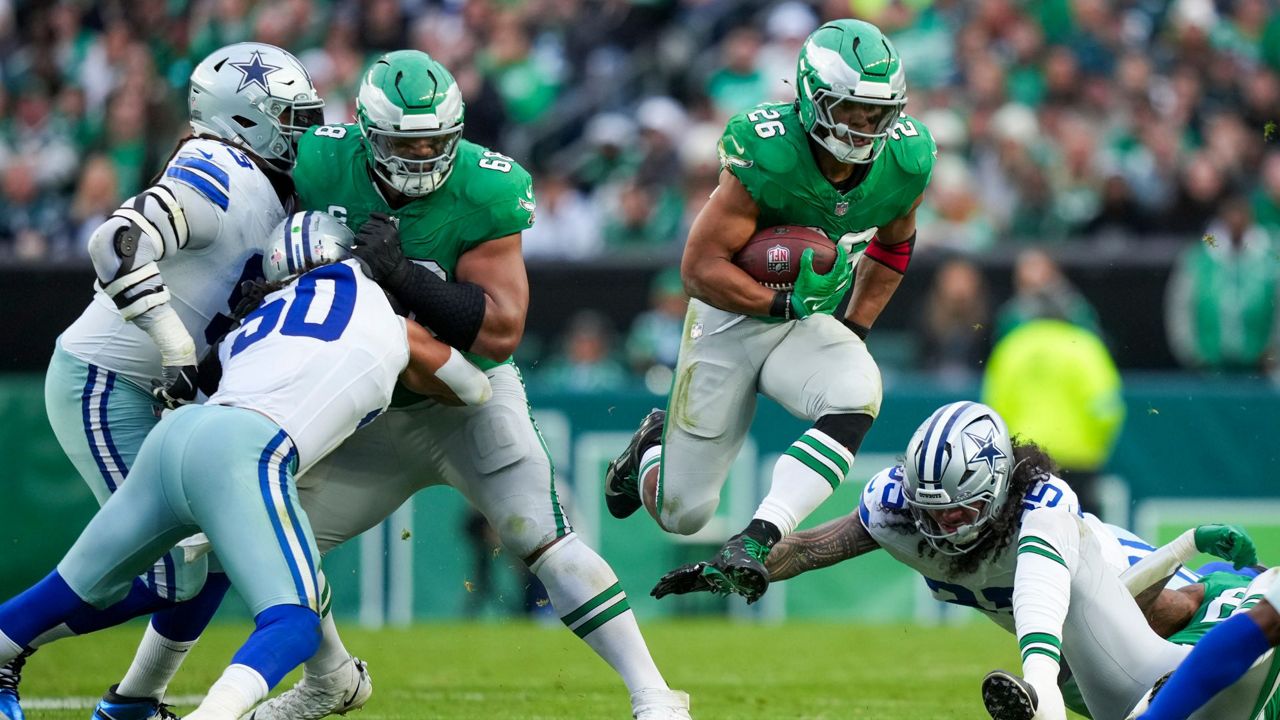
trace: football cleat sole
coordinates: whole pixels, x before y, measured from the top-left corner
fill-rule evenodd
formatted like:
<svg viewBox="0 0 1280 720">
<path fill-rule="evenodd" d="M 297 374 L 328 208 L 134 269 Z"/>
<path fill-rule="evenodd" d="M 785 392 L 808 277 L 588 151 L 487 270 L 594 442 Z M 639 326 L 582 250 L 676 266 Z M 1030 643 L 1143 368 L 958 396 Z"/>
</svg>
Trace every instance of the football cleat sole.
<svg viewBox="0 0 1280 720">
<path fill-rule="evenodd" d="M 1038 699 L 1033 688 L 1020 678 L 1001 670 L 996 670 L 989 673 L 984 679 L 981 686 L 983 702 L 992 720 L 1032 720 L 1036 712 Z"/>
</svg>

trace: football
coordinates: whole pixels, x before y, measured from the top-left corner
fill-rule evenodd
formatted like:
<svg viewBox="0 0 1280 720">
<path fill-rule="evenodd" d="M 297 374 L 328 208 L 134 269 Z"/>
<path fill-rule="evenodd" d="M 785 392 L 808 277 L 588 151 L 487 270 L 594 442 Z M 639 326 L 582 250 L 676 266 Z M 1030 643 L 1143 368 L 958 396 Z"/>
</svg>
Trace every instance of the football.
<svg viewBox="0 0 1280 720">
<path fill-rule="evenodd" d="M 792 287 L 799 272 L 801 255 L 808 248 L 814 248 L 813 268 L 820 273 L 826 273 L 831 269 L 837 256 L 836 245 L 819 229 L 805 226 L 781 225 L 758 230 L 734 256 L 733 262 L 761 284 L 771 289 L 786 290 Z"/>
</svg>

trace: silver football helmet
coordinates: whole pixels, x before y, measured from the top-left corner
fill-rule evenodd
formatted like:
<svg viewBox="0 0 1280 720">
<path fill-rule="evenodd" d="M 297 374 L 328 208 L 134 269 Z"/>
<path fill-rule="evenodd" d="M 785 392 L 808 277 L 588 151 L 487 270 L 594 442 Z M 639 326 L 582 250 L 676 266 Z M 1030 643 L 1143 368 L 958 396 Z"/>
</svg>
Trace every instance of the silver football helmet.
<svg viewBox="0 0 1280 720">
<path fill-rule="evenodd" d="M 280 223 L 272 232 L 263 258 L 263 271 L 266 280 L 271 283 L 282 283 L 310 269 L 343 260 L 352 256 L 351 250 L 354 244 L 354 235 L 345 225 L 329 214 L 317 211 L 307 211 L 293 214 Z"/>
<path fill-rule="evenodd" d="M 280 170 L 287 171 L 296 163 L 296 141 L 309 127 L 323 123 L 323 103 L 303 65 L 287 51 L 268 44 L 245 42 L 226 46 L 211 53 L 192 72 L 189 98 L 190 125 L 197 133 L 213 135 L 248 149 Z"/>
<path fill-rule="evenodd" d="M 909 442 L 905 462 L 905 498 L 919 530 L 934 549 L 946 555 L 960 555 L 973 548 L 988 523 L 999 514 L 1007 499 L 1010 480 L 1015 463 L 1010 434 L 1002 418 L 990 407 L 977 402 L 957 402 L 940 407 L 917 430 Z M 938 519 L 957 509 L 967 512 L 951 513 L 952 519 L 940 523 Z"/>
</svg>

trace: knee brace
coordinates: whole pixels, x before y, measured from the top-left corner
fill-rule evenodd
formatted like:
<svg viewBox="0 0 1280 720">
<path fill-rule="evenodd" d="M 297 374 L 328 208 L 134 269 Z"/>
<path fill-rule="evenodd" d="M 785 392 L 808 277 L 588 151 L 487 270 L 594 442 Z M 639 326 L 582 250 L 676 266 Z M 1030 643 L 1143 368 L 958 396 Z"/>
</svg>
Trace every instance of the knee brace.
<svg viewBox="0 0 1280 720">
<path fill-rule="evenodd" d="M 870 415 L 858 413 L 826 414 L 818 419 L 814 427 L 842 445 L 852 453 L 856 455 L 865 436 L 875 419 Z"/>
</svg>

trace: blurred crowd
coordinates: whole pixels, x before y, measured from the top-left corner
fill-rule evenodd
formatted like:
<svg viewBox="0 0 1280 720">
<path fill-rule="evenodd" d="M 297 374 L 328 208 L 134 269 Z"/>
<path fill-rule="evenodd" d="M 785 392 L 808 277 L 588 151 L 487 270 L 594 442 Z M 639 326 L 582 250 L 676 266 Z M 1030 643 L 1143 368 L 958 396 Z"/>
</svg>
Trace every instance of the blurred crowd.
<svg viewBox="0 0 1280 720">
<path fill-rule="evenodd" d="M 920 358 L 937 367 L 968 366 L 993 340 L 947 333 L 948 326 L 1001 328 L 1007 313 L 987 318 L 981 274 L 969 260 L 1001 247 L 1059 248 L 1082 237 L 1112 249 L 1140 248 L 1153 237 L 1183 245 L 1167 303 L 1170 342 L 1180 360 L 1194 367 L 1274 367 L 1277 278 L 1280 253 L 1280 7 L 1275 0 L 411 0 L 51 0 L 41 3 L 0 0 L 0 262 L 83 262 L 85 237 L 118 202 L 144 187 L 185 132 L 186 79 L 195 63 L 219 45 L 248 39 L 277 44 L 300 56 L 327 102 L 326 121 L 348 121 L 361 71 L 373 56 L 392 49 L 422 48 L 451 68 L 467 100 L 466 136 L 518 158 L 534 173 L 539 215 L 524 240 L 528 258 L 552 262 L 635 257 L 657 266 L 676 263 L 688 226 L 717 182 L 717 141 L 728 117 L 762 101 L 792 99 L 796 56 L 805 37 L 827 18 L 856 17 L 877 23 L 896 42 L 908 73 L 910 113 L 931 129 L 939 155 L 919 218 L 919 251 L 957 257 L 939 273 L 921 337 Z M 680 310 L 660 298 L 679 294 L 679 281 L 668 274 L 655 280 L 653 310 L 620 340 L 600 317 L 587 313 L 569 320 L 561 349 L 547 368 L 579 386 L 601 386 L 636 372 L 658 387 L 678 348 Z M 609 361 L 590 373 L 574 369 L 594 353 Z M 1092 310 L 1059 308 L 1088 324 Z"/>
</svg>

